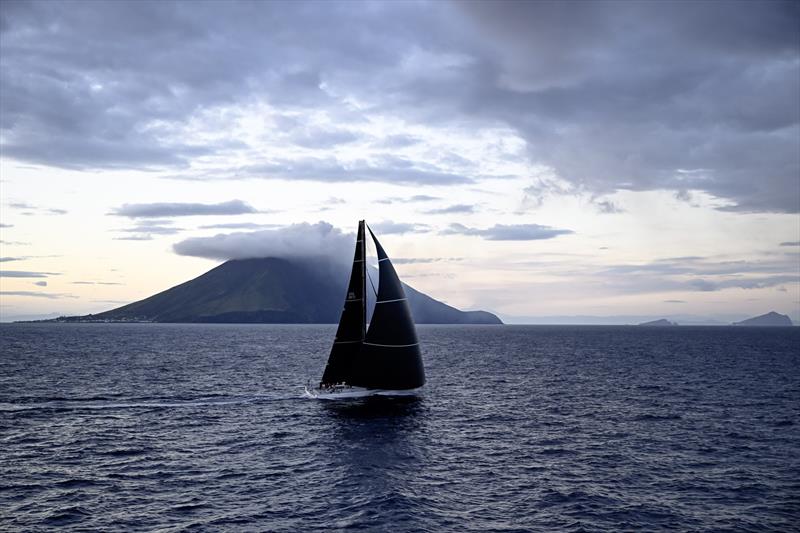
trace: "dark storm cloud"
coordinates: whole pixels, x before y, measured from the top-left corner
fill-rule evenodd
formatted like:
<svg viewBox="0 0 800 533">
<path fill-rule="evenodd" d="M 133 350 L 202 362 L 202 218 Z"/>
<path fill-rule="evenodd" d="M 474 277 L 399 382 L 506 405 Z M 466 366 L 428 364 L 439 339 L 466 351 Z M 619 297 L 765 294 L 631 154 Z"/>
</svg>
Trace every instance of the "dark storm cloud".
<svg viewBox="0 0 800 533">
<path fill-rule="evenodd" d="M 17 2 L 4 2 L 0 27 L 3 49 L 2 62 L 4 155 L 25 161 L 72 168 L 139 168 L 184 166 L 191 158 L 216 151 L 221 147 L 189 143 L 174 134 L 173 127 L 183 123 L 196 111 L 218 105 L 241 104 L 256 96 L 266 96 L 272 105 L 280 108 L 342 106 L 320 86 L 328 79 L 365 73 L 371 76 L 384 65 L 392 65 L 401 59 L 400 48 L 413 39 L 412 33 L 403 29 L 405 18 L 413 12 L 408 5 L 390 8 L 402 19 L 384 22 L 385 7 L 357 10 L 346 4 L 277 2 L 195 3 L 122 1 L 102 3 Z M 345 141 L 341 134 L 326 137 L 311 135 L 306 141 L 314 146 Z"/>
<path fill-rule="evenodd" d="M 800 100 L 796 96 L 800 88 L 800 8 L 796 2 L 542 2 L 466 2 L 456 4 L 496 52 L 496 61 L 487 64 L 496 74 L 496 83 L 486 89 L 480 104 L 518 129 L 526 139 L 533 159 L 552 165 L 567 180 L 593 190 L 699 189 L 736 202 L 728 210 L 797 212 L 800 207 Z"/>
<path fill-rule="evenodd" d="M 487 229 L 470 228 L 458 223 L 452 223 L 447 229 L 440 232 L 445 235 L 460 234 L 460 235 L 479 236 L 486 240 L 511 241 L 541 240 L 554 238 L 560 235 L 572 234 L 574 232 L 570 230 L 553 228 L 549 226 L 535 224 L 503 225 L 499 224 Z"/>
<path fill-rule="evenodd" d="M 258 213 L 258 211 L 241 200 L 233 200 L 214 204 L 190 203 L 158 203 L 124 204 L 120 207 L 113 210 L 110 214 L 129 217 L 169 217 L 215 215 L 233 215 Z"/>
<path fill-rule="evenodd" d="M 231 144 L 187 141 L 179 131 L 198 111 L 265 98 L 273 108 L 337 113 L 346 108 L 361 114 L 402 116 L 407 122 L 470 129 L 507 124 L 525 139 L 531 162 L 548 165 L 578 189 L 600 194 L 620 189 L 703 191 L 731 202 L 724 209 L 735 211 L 799 212 L 800 208 L 800 38 L 800 5 L 796 2 L 636 2 L 542 2 L 383 2 L 355 10 L 350 3 L 254 2 L 3 2 L 0 24 L 2 55 L 0 113 L 4 156 L 26 161 L 73 168 L 182 168 L 197 156 L 226 152 Z M 413 184 L 459 184 L 474 178 L 412 164 L 403 169 L 381 160 L 354 169 L 338 164 L 300 162 L 278 161 L 263 176 L 334 181 L 365 179 Z M 299 142 L 320 148 L 347 141 L 346 134 L 313 136 Z M 396 149 L 414 143 L 411 136 L 383 139 Z"/>
</svg>

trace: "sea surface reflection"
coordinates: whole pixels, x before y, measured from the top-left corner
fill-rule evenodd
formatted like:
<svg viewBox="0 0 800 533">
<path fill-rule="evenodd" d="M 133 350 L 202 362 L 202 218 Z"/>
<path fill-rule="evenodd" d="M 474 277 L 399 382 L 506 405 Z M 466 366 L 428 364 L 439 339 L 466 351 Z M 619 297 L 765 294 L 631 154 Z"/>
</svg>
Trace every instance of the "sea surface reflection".
<svg viewBox="0 0 800 533">
<path fill-rule="evenodd" d="M 0 472 L 0 529 L 34 531 L 57 528 L 66 531 L 189 530 L 212 531 L 586 531 L 725 530 L 791 531 L 800 523 L 800 373 L 800 328 L 756 329 L 741 328 L 509 327 L 420 327 L 429 383 L 418 397 L 375 397 L 335 401 L 302 398 L 302 384 L 321 374 L 335 326 L 272 326 L 117 324 L 0 324 Z"/>
</svg>

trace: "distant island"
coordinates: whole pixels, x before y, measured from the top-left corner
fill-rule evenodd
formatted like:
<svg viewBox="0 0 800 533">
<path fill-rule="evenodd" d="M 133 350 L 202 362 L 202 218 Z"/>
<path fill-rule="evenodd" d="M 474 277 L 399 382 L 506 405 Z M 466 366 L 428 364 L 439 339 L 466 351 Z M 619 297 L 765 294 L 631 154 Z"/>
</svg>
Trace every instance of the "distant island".
<svg viewBox="0 0 800 533">
<path fill-rule="evenodd" d="M 227 261 L 196 278 L 144 299 L 103 313 L 59 318 L 45 321 L 52 322 L 155 322 L 178 323 L 338 323 L 348 277 L 338 265 L 321 261 L 258 258 Z M 416 324 L 503 324 L 498 317 L 486 311 L 462 311 L 430 297 L 403 284 Z M 368 286 L 368 301 L 374 302 L 374 294 Z"/>
<path fill-rule="evenodd" d="M 638 324 L 640 326 L 676 326 L 679 325 L 675 322 L 670 321 L 666 319 L 660 319 Z"/>
<path fill-rule="evenodd" d="M 792 326 L 793 324 L 790 318 L 786 315 L 785 315 L 772 311 L 768 313 L 738 322 L 734 322 L 733 325 L 738 326 Z"/>
</svg>

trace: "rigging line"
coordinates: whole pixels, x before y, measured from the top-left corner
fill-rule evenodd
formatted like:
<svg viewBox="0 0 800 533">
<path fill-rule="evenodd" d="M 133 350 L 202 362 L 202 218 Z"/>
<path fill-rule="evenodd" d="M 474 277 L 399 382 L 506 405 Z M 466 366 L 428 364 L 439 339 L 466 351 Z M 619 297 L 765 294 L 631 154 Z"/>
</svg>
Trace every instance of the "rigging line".
<svg viewBox="0 0 800 533">
<path fill-rule="evenodd" d="M 368 270 L 365 272 L 367 273 L 367 277 L 369 280 L 373 291 L 377 299 L 377 294 L 378 294 L 375 288 L 372 280 Z"/>
</svg>

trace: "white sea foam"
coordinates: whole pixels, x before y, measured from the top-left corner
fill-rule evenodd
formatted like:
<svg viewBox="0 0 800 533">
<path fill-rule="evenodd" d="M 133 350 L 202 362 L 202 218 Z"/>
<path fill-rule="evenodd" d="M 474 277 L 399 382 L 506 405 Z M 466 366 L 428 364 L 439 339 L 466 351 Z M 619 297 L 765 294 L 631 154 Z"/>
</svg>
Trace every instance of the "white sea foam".
<svg viewBox="0 0 800 533">
<path fill-rule="evenodd" d="M 415 396 L 420 392 L 421 388 L 406 390 L 367 389 L 355 387 L 333 392 L 329 392 L 315 389 L 310 389 L 306 386 L 303 391 L 302 396 L 309 399 L 332 400 L 363 398 L 374 396 Z"/>
</svg>

